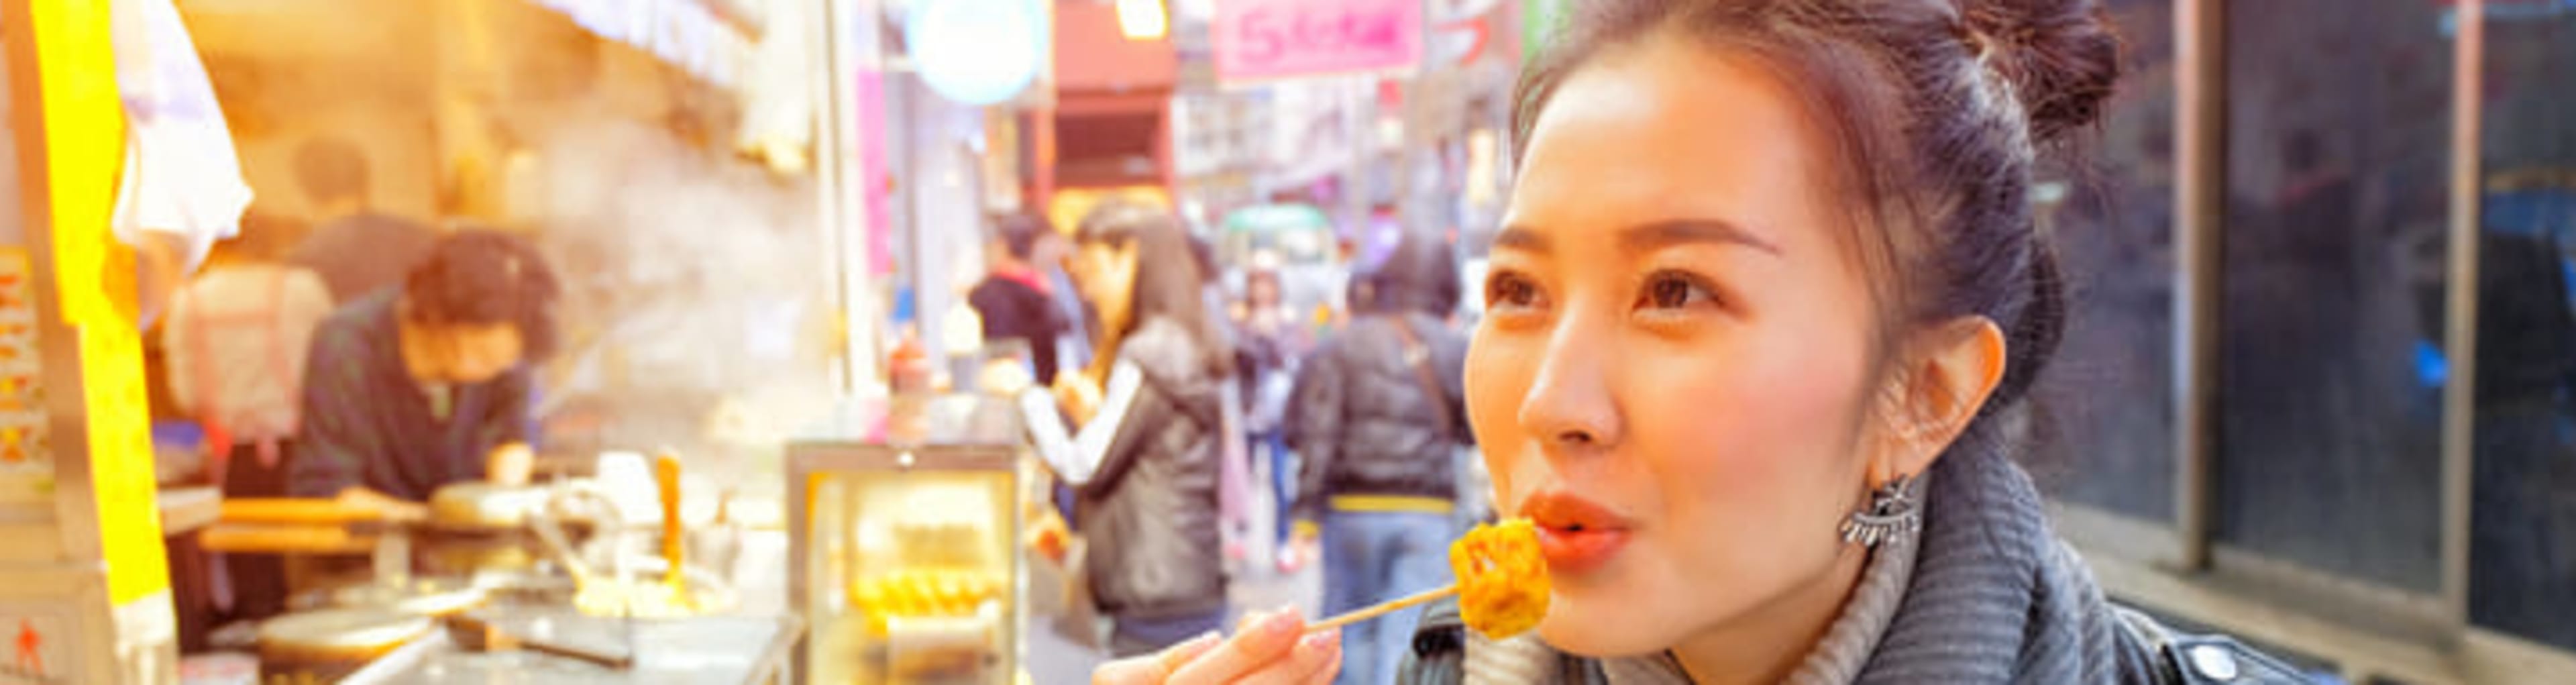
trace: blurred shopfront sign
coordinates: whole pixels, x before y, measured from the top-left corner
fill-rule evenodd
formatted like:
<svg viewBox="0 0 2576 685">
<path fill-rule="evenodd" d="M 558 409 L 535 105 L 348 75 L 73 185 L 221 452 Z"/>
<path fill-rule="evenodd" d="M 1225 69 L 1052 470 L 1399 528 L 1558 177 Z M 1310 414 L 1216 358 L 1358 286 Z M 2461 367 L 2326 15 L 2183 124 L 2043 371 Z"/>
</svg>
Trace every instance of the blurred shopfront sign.
<svg viewBox="0 0 2576 685">
<path fill-rule="evenodd" d="M 605 39 L 617 41 L 644 50 L 718 87 L 732 89 L 742 83 L 754 42 L 736 27 L 740 24 L 711 10 L 705 0 L 532 0 L 536 4 L 562 13 L 579 25 Z"/>
<path fill-rule="evenodd" d="M 1423 57 L 1426 30 L 1424 6 L 1420 0 L 1220 0 L 1212 29 L 1218 77 L 1228 81 L 1262 80 L 1322 74 L 1362 72 L 1371 73 L 1406 72 L 1418 67 Z"/>
</svg>

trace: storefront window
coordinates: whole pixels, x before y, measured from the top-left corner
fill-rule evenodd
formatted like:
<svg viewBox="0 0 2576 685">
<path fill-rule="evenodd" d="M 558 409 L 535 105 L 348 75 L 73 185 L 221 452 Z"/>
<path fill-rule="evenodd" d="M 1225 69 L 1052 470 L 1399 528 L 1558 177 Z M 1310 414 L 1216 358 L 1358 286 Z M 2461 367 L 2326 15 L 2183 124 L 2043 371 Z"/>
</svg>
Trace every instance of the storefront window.
<svg viewBox="0 0 2576 685">
<path fill-rule="evenodd" d="M 2215 535 L 2222 544 L 2354 580 L 2421 594 L 2439 589 L 2442 398 L 2450 351 L 2443 349 L 2452 39 L 2443 29 L 2444 4 L 2409 0 L 2276 0 L 2226 3 L 2228 136 L 2226 221 L 2223 232 L 2219 455 L 2215 470 Z"/>
<path fill-rule="evenodd" d="M 2175 292 L 2173 122 L 2175 87 L 2171 0 L 2112 2 L 2114 19 L 2128 48 L 2125 74 L 2097 143 L 2078 154 L 2084 171 L 2048 174 L 2065 193 L 2047 214 L 2071 279 L 2072 319 L 2058 359 L 2037 390 L 2037 458 L 2030 466 L 2053 495 L 2063 500 L 2153 521 L 2170 521 L 2173 500 L 2172 305 Z"/>
<path fill-rule="evenodd" d="M 2485 41 L 2482 217 L 2480 253 L 2475 492 L 2472 529 L 2471 614 L 2476 624 L 2561 648 L 2576 649 L 2576 554 L 2576 309 L 2570 309 L 2576 271 L 2576 102 L 2567 98 L 2568 75 L 2576 72 L 2576 12 L 2535 12 L 2516 4 L 2490 4 Z"/>
</svg>

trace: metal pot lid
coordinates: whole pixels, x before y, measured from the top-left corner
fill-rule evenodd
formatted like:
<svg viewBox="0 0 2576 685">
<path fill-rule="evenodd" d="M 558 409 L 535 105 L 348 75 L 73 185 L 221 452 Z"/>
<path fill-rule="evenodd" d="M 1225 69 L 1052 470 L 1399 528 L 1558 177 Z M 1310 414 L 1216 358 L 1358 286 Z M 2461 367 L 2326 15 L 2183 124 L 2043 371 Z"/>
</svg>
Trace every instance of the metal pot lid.
<svg viewBox="0 0 2576 685">
<path fill-rule="evenodd" d="M 434 627 L 432 619 L 384 608 L 366 607 L 327 609 L 285 614 L 264 622 L 260 629 L 260 640 L 263 648 L 278 649 L 361 650 L 383 648 L 401 644 L 425 635 Z"/>
<path fill-rule="evenodd" d="M 441 487 L 432 496 L 430 501 L 433 523 L 442 526 L 474 528 L 510 528 L 524 525 L 531 514 L 545 507 L 550 493 L 545 488 L 532 486 L 512 486 L 481 482 L 460 482 Z"/>
<path fill-rule="evenodd" d="M 488 597 L 487 589 L 459 579 L 434 577 L 416 579 L 401 587 L 370 583 L 339 588 L 331 593 L 331 604 L 336 607 L 382 609 L 408 615 L 427 616 L 442 616 L 451 615 L 480 604 Z"/>
</svg>

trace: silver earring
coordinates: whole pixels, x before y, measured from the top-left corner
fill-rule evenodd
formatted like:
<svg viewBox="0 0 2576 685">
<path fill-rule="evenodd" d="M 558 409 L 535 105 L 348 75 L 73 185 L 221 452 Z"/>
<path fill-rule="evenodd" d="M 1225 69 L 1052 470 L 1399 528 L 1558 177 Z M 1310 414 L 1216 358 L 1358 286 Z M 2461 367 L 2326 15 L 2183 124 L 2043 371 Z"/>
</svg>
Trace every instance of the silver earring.
<svg viewBox="0 0 2576 685">
<path fill-rule="evenodd" d="M 1922 514 L 1912 486 L 1916 477 L 1908 475 L 1897 477 L 1873 491 L 1870 503 L 1863 509 L 1852 513 L 1839 528 L 1844 542 L 1870 547 L 1914 533 L 1919 528 Z"/>
</svg>

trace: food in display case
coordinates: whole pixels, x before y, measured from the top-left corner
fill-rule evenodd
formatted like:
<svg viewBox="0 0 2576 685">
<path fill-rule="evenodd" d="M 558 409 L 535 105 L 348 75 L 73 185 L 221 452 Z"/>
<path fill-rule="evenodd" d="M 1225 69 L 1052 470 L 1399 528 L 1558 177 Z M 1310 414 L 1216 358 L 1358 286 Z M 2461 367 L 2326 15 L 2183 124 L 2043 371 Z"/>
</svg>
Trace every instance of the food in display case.
<svg viewBox="0 0 2576 685">
<path fill-rule="evenodd" d="M 939 618 L 959 618 L 976 616 L 1003 597 L 1010 587 L 1007 576 L 987 571 L 964 569 L 918 569 L 900 571 L 854 581 L 848 592 L 852 609 L 868 615 L 871 635 L 887 635 L 893 620 L 900 619 Z"/>
</svg>

